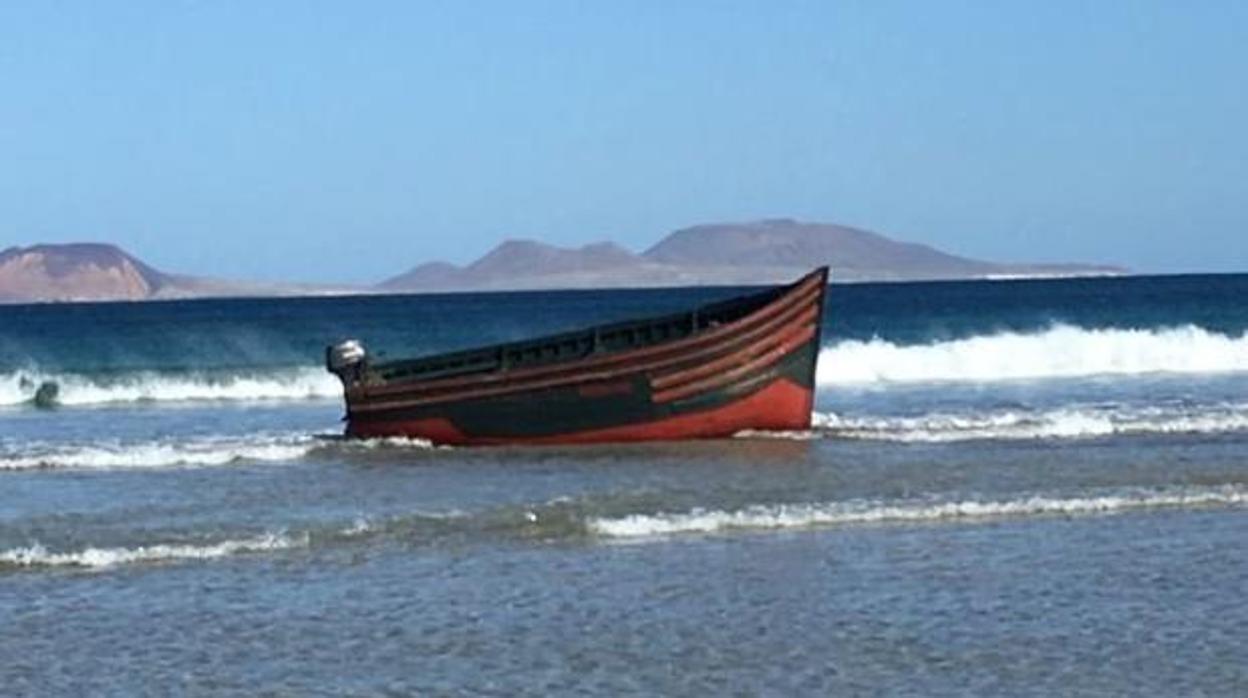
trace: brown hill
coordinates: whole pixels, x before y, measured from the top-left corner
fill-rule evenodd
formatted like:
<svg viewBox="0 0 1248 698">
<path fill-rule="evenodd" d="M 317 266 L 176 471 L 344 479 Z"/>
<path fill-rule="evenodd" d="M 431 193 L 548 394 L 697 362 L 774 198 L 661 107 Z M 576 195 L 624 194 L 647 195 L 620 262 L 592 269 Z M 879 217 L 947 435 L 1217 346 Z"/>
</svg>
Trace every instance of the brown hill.
<svg viewBox="0 0 1248 698">
<path fill-rule="evenodd" d="M 138 300 L 152 297 L 173 283 L 173 278 L 147 265 L 112 245 L 91 243 L 76 243 L 61 245 L 36 245 L 28 247 L 14 247 L 0 252 L 0 300 L 14 301 L 89 300 Z"/>
<path fill-rule="evenodd" d="M 635 254 L 613 243 L 607 242 L 596 243 L 573 249 L 562 248 L 531 240 L 507 240 L 466 268 L 468 274 L 475 277 L 486 278 L 527 274 L 539 269 L 545 274 L 574 273 L 610 269 L 623 265 L 636 265 L 639 261 Z"/>
<path fill-rule="evenodd" d="M 631 252 L 611 242 L 596 243 L 577 248 L 564 248 L 530 240 L 508 240 L 498 245 L 481 258 L 462 268 L 443 262 L 433 262 L 420 265 L 405 273 L 387 280 L 380 285 L 382 289 L 399 291 L 408 290 L 432 291 L 541 288 L 567 288 L 630 285 L 645 277 L 654 265 Z"/>
<path fill-rule="evenodd" d="M 417 266 L 406 272 L 382 282 L 378 287 L 382 289 L 393 290 L 433 288 L 450 288 L 455 286 L 463 272 L 459 266 L 445 262 L 428 262 Z"/>
<path fill-rule="evenodd" d="M 1002 266 L 947 254 L 925 245 L 895 241 L 876 233 L 834 224 L 805 223 L 787 219 L 776 219 L 755 222 L 700 225 L 675 231 L 643 254 L 647 259 L 666 264 L 694 266 L 756 268 L 803 268 L 816 265 L 830 265 L 837 276 L 856 278 L 902 278 L 982 276 L 1000 271 Z"/>
<path fill-rule="evenodd" d="M 354 288 L 245 282 L 169 274 L 153 268 L 114 245 L 97 243 L 73 243 L 69 244 L 43 244 L 26 247 L 13 247 L 0 252 L 0 302 L 107 301 L 242 296 L 306 295 L 360 292 Z"/>
</svg>

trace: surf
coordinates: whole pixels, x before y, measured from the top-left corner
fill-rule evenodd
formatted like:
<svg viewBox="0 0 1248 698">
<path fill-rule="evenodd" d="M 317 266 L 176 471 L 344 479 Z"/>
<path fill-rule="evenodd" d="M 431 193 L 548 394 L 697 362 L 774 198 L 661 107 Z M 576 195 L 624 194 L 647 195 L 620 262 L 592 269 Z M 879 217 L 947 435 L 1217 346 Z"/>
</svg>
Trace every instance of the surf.
<svg viewBox="0 0 1248 698">
<path fill-rule="evenodd" d="M 592 518 L 587 522 L 590 532 L 607 538 L 640 539 L 686 534 L 809 528 L 880 524 L 928 524 L 944 522 L 974 522 L 1004 518 L 1024 518 L 1044 516 L 1113 514 L 1145 509 L 1241 506 L 1248 504 L 1248 489 L 1240 484 L 1212 487 L 1173 488 L 1158 490 L 1131 490 L 1073 495 L 1040 494 L 1003 499 L 974 499 L 939 502 L 860 500 L 836 502 L 760 504 L 732 510 L 698 509 L 674 513 L 638 514 L 612 518 Z"/>
<path fill-rule="evenodd" d="M 290 463 L 317 456 L 330 457 L 407 456 L 414 452 L 448 450 L 424 440 L 399 438 L 361 439 L 346 439 L 335 433 L 293 432 L 261 432 L 237 435 L 174 436 L 132 440 L 102 439 L 85 442 L 7 441 L 0 439 L 0 472 L 11 471 L 70 469 L 79 470 L 135 470 L 229 466 L 233 465 Z"/>
<path fill-rule="evenodd" d="M 917 443 L 941 443 L 984 440 L 1038 440 L 1084 439 L 1119 436 L 1174 435 L 1208 435 L 1248 431 L 1248 403 L 1215 403 L 1202 405 L 1070 405 L 1049 409 L 1020 408 L 934 412 L 912 416 L 877 416 L 815 412 L 812 416 L 812 429 L 804 438 L 821 437 Z M 750 433 L 742 436 L 764 437 L 765 433 Z"/>
<path fill-rule="evenodd" d="M 1083 377 L 1103 375 L 1134 376 L 1153 374 L 1216 374 L 1248 371 L 1248 334 L 1227 335 L 1193 325 L 1151 329 L 1093 329 L 1067 325 L 1057 325 L 1031 333 L 1003 332 L 921 344 L 900 344 L 881 339 L 840 341 L 821 349 L 817 377 L 820 387 L 863 387 L 911 383 L 1020 381 Z"/>
<path fill-rule="evenodd" d="M 38 405 L 43 407 L 175 402 L 297 400 L 341 398 L 342 386 L 321 368 L 290 367 L 267 370 L 241 371 L 170 372 L 146 371 L 94 374 L 23 369 L 0 374 L 0 406 Z M 49 392 L 48 386 L 56 386 L 53 396 L 40 402 L 40 391 Z"/>
<path fill-rule="evenodd" d="M 315 435 L 295 433 L 286 434 L 258 433 L 244 436 L 171 437 L 137 441 L 126 441 L 102 439 L 88 443 L 59 443 L 27 442 L 0 445 L 0 471 L 15 471 L 41 469 L 58 469 L 109 470 L 220 466 L 250 462 L 285 462 L 300 459 L 320 446 L 321 442 Z"/>
<path fill-rule="evenodd" d="M 227 540 L 209 544 L 156 544 L 131 548 L 119 547 L 109 548 L 91 547 L 70 551 L 52 551 L 37 543 L 0 552 L 0 565 L 21 568 L 50 567 L 70 567 L 100 569 L 132 564 L 192 560 L 210 560 L 242 554 L 286 550 L 307 544 L 305 540 L 276 533 L 267 533 L 256 537 Z"/>
</svg>

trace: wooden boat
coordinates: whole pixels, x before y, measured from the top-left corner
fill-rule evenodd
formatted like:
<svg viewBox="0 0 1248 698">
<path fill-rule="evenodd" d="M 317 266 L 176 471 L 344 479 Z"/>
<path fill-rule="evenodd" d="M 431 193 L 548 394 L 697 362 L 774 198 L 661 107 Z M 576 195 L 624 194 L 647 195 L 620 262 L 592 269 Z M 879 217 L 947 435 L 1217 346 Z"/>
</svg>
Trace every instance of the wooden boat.
<svg viewBox="0 0 1248 698">
<path fill-rule="evenodd" d="M 800 430 L 810 426 L 827 275 L 826 266 L 792 284 L 699 307 L 686 312 L 617 323 L 528 340 L 407 360 L 373 362 L 359 342 L 349 341 L 327 348 L 327 368 L 341 378 L 345 387 L 347 435 L 357 437 L 401 436 L 459 445 L 584 443 L 728 437 L 742 430 Z"/>
</svg>

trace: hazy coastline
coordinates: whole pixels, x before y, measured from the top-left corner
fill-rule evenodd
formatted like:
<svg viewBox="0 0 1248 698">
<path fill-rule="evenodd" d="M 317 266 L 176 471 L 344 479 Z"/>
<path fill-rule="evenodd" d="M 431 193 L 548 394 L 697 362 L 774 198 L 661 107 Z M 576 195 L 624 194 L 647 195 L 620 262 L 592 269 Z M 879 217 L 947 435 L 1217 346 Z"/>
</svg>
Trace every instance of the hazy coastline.
<svg viewBox="0 0 1248 698">
<path fill-rule="evenodd" d="M 699 225 L 675 231 L 638 255 L 610 241 L 565 249 L 533 240 L 506 240 L 469 265 L 459 266 L 444 262 L 426 262 L 372 285 L 261 282 L 192 276 L 158 270 L 128 251 L 107 243 L 40 244 L 0 251 L 0 303 L 162 300 L 195 298 L 325 296 L 391 293 L 421 293 L 767 285 L 790 281 L 816 266 L 830 266 L 832 283 L 907 281 L 1027 279 L 1125 275 L 1126 268 L 1104 264 L 1039 263 L 1027 264 L 989 262 L 954 255 L 923 245 L 897 241 L 876 233 L 835 224 L 801 222 L 790 219 L 770 219 L 746 223 Z"/>
</svg>

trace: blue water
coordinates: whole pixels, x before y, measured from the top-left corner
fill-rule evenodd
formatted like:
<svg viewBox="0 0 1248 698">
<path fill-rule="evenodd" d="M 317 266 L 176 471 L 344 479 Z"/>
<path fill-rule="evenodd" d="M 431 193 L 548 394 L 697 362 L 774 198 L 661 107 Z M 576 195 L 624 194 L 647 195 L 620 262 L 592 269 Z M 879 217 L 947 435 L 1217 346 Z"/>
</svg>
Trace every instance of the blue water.
<svg viewBox="0 0 1248 698">
<path fill-rule="evenodd" d="M 828 303 L 814 430 L 708 442 L 541 449 L 442 449 L 415 441 L 342 441 L 339 387 L 319 366 L 325 343 L 351 336 L 390 356 L 439 351 L 677 309 L 740 291 L 707 289 L 0 306 L 0 628 L 0 685 L 5 695 L 158 694 L 722 694 L 1241 695 L 1248 691 L 1248 614 L 1240 600 L 1248 584 L 1248 275 L 834 286 Z M 61 406 L 43 411 L 29 404 L 39 383 L 59 384 Z"/>
</svg>

